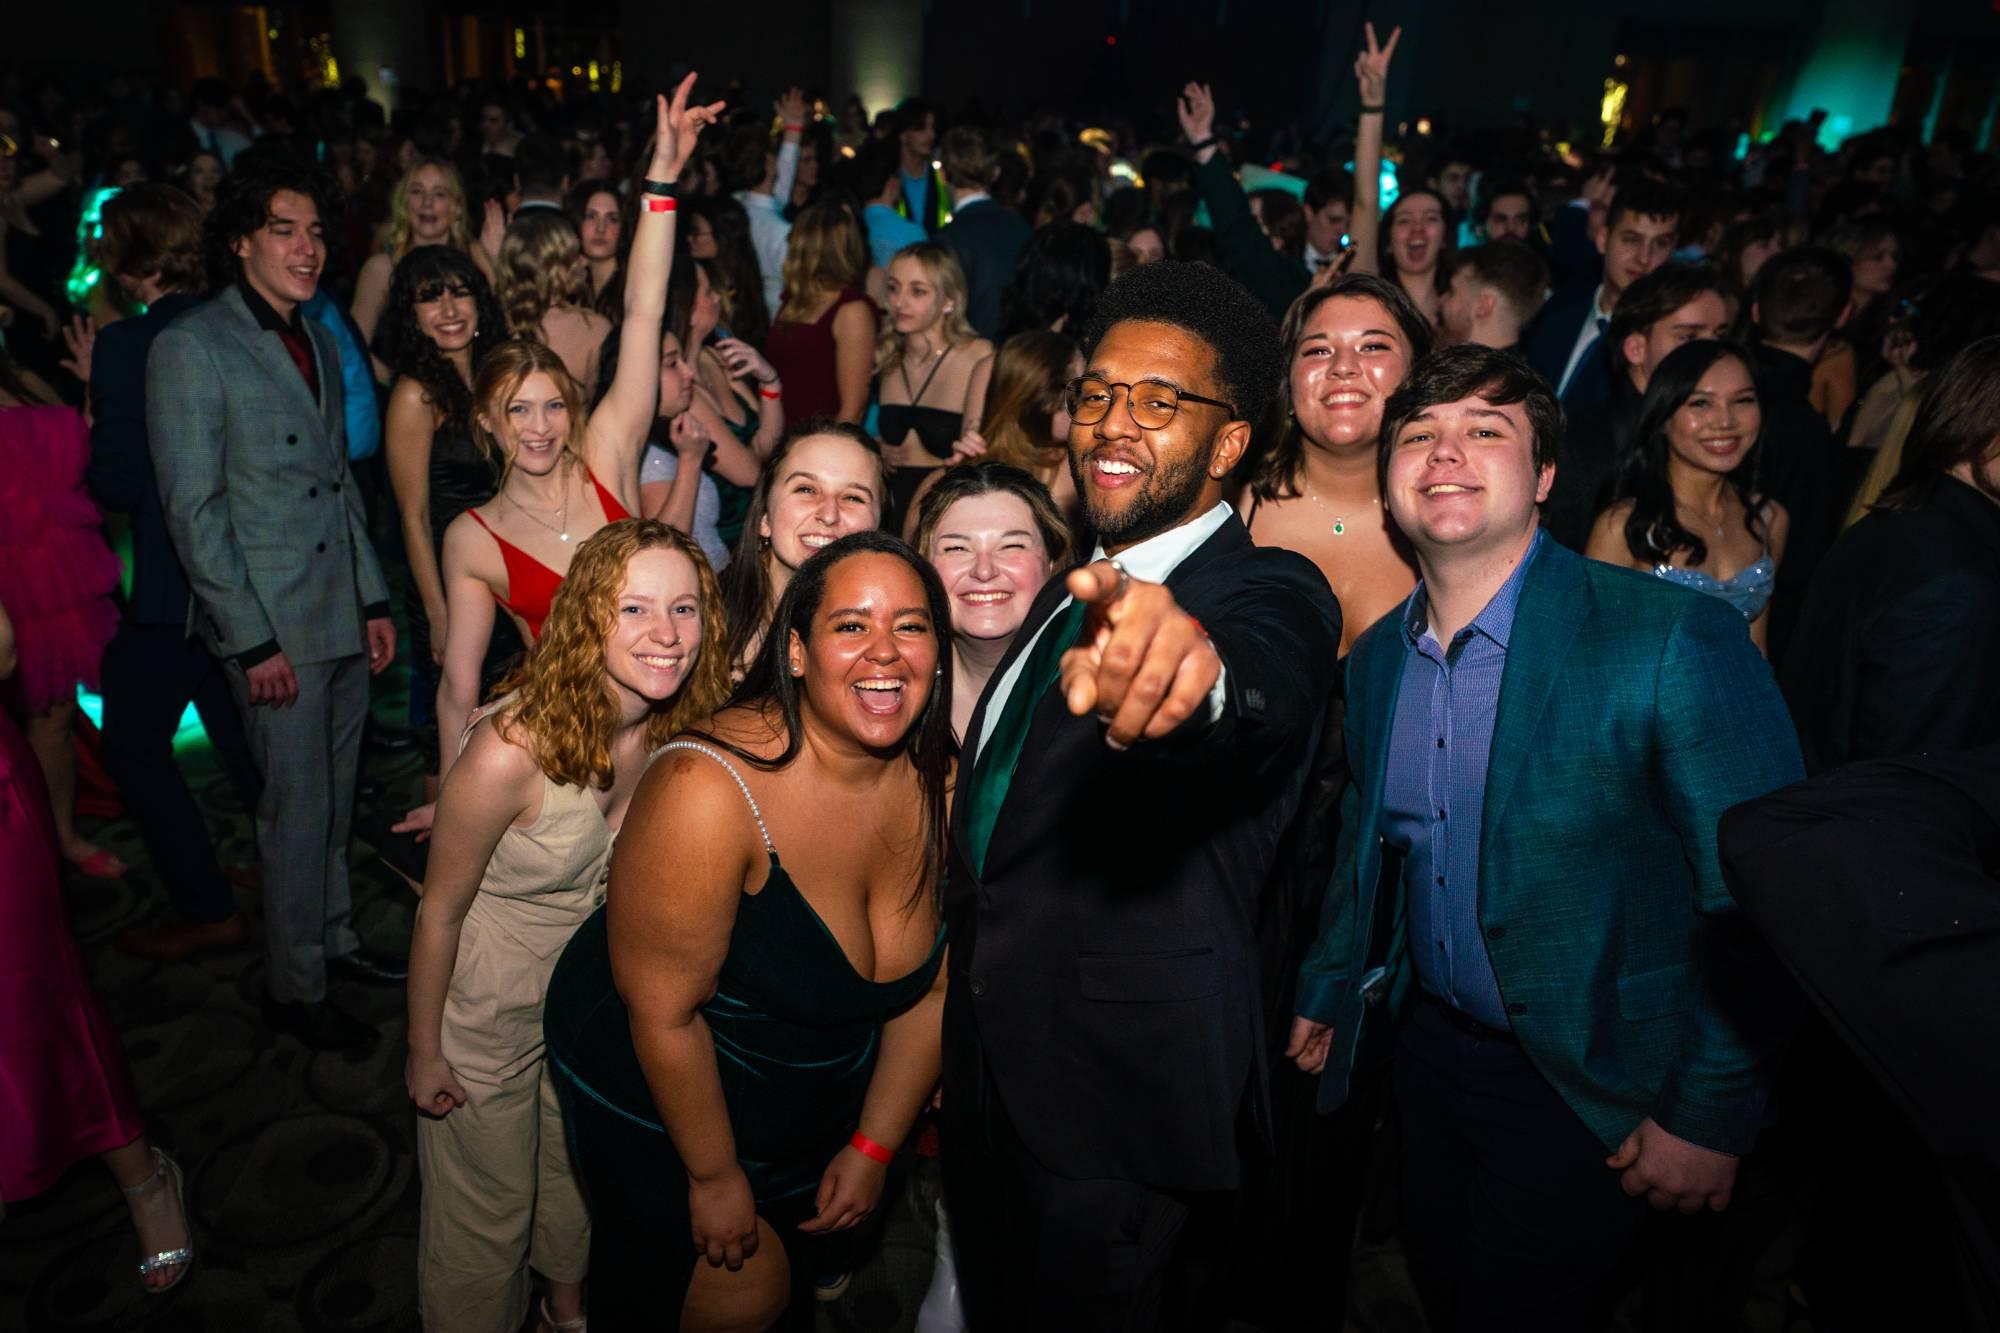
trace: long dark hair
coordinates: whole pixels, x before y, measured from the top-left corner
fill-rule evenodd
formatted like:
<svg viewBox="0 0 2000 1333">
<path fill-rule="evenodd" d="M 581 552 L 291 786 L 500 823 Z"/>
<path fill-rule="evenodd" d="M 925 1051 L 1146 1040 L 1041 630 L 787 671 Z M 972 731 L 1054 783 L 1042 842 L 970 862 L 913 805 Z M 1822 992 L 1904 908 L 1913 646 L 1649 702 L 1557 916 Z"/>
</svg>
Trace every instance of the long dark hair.
<svg viewBox="0 0 2000 1333">
<path fill-rule="evenodd" d="M 1984 337 L 1962 348 L 1928 377 L 1895 474 L 1877 506 L 1893 510 L 1919 507 L 1951 469 L 1960 463 L 1984 460 L 2000 430 L 2000 335 Z"/>
<path fill-rule="evenodd" d="M 742 660 L 746 650 L 764 628 L 772 583 L 766 561 L 769 553 L 759 529 L 769 509 L 771 491 L 790 452 L 805 438 L 833 435 L 862 447 L 878 465 L 877 495 L 885 509 L 888 499 L 886 470 L 879 442 L 855 425 L 819 418 L 807 421 L 786 437 L 764 463 L 745 514 L 744 525 L 723 575 L 723 594 L 729 622 L 729 656 L 732 663 Z"/>
<path fill-rule="evenodd" d="M 950 700 L 953 677 L 949 599 L 935 570 L 900 538 L 877 529 L 844 536 L 816 553 L 797 571 L 780 600 L 761 650 L 726 706 L 778 712 L 786 744 L 777 756 L 766 759 L 708 733 L 692 733 L 761 769 L 772 772 L 789 766 L 802 750 L 801 683 L 789 670 L 789 642 L 793 632 L 809 644 L 832 571 L 848 557 L 881 553 L 898 558 L 916 573 L 922 583 L 938 649 L 937 671 L 926 706 L 902 740 L 897 757 L 907 756 L 919 774 L 925 846 L 921 872 L 905 909 L 914 909 L 928 885 L 933 905 L 939 900 L 947 852 L 947 784 L 956 746 L 952 733 Z"/>
<path fill-rule="evenodd" d="M 507 338 L 507 320 L 489 283 L 466 253 L 448 245 L 430 245 L 414 248 L 395 266 L 384 311 L 371 348 L 397 375 L 413 379 L 443 418 L 443 430 L 470 432 L 474 406 L 471 391 L 454 366 L 421 327 L 415 313 L 415 305 L 436 299 L 450 287 L 462 287 L 469 293 L 477 319 L 470 350 L 474 369 L 487 350 Z"/>
<path fill-rule="evenodd" d="M 1638 417 L 1636 453 L 1627 463 L 1620 496 L 1633 502 L 1623 530 L 1627 546 L 1636 560 L 1667 561 L 1678 551 L 1686 551 L 1688 567 L 1701 566 L 1709 552 L 1703 539 L 1680 523 L 1667 466 L 1672 447 L 1667 432 L 1670 421 L 1698 387 L 1703 376 L 1720 361 L 1731 358 L 1742 364 L 1754 387 L 1758 381 L 1753 360 L 1742 347 L 1727 342 L 1704 340 L 1682 345 L 1663 360 L 1650 376 Z M 1764 535 L 1761 503 L 1756 491 L 1762 432 L 1726 480 L 1743 505 L 1745 530 L 1755 537 Z"/>
<path fill-rule="evenodd" d="M 1297 497 L 1304 460 L 1305 435 L 1290 404 L 1289 374 L 1308 324 L 1315 312 L 1328 300 L 1340 298 L 1373 300 L 1382 306 L 1394 320 L 1409 346 L 1409 370 L 1430 353 L 1434 337 L 1430 326 L 1400 283 L 1371 274 L 1347 274 L 1325 285 L 1307 290 L 1292 303 L 1282 323 L 1282 388 L 1286 410 L 1274 444 L 1256 461 L 1251 483 L 1253 493 L 1260 502 Z"/>
<path fill-rule="evenodd" d="M 1437 190 L 1424 185 L 1404 191 L 1382 214 L 1378 242 L 1378 271 L 1384 277 L 1400 285 L 1400 276 L 1394 259 L 1393 230 L 1396 217 L 1409 201 L 1419 196 L 1429 196 L 1438 203 L 1443 220 L 1440 244 L 1433 273 L 1433 287 L 1441 293 L 1455 267 L 1456 237 L 1454 211 Z"/>
<path fill-rule="evenodd" d="M 762 276 L 752 241 L 748 214 L 741 202 L 725 196 L 696 197 L 686 201 L 689 211 L 704 218 L 710 225 L 717 251 L 714 263 L 719 277 L 718 294 L 727 328 L 736 337 L 760 346 L 770 328 L 771 313 L 766 306 Z"/>
<path fill-rule="evenodd" d="M 1049 330 L 1059 317 L 1064 321 L 1060 331 L 1079 338 L 1091 321 L 1098 298 L 1111 281 L 1111 257 L 1106 237 L 1086 225 L 1067 220 L 1055 222 L 1036 230 L 1027 243 L 1002 298 L 1002 336 L 1034 329 Z"/>
</svg>

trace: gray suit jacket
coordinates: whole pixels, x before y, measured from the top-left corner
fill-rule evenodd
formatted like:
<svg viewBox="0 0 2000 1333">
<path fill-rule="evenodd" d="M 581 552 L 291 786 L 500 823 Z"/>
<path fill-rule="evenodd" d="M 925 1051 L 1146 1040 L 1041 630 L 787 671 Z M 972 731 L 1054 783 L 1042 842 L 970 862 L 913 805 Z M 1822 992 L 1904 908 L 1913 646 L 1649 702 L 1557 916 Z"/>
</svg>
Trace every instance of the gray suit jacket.
<svg viewBox="0 0 2000 1333">
<path fill-rule="evenodd" d="M 230 657 L 274 640 L 294 664 L 333 660 L 367 651 L 363 607 L 389 601 L 388 587 L 367 535 L 364 504 L 348 467 L 344 437 L 342 384 L 336 346 L 324 328 L 305 320 L 317 358 L 321 397 L 318 404 L 279 339 L 260 329 L 234 286 L 181 317 L 156 339 L 147 361 L 147 430 L 171 536 L 195 594 L 189 624 L 218 656 Z"/>
</svg>

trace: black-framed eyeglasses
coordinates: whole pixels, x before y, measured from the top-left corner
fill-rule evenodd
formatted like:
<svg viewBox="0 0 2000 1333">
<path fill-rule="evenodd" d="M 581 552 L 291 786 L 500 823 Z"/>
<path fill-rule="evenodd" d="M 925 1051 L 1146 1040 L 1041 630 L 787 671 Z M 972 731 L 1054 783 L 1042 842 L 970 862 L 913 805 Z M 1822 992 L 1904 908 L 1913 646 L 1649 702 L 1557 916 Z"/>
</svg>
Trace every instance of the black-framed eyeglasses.
<svg viewBox="0 0 2000 1333">
<path fill-rule="evenodd" d="M 1135 423 L 1143 430 L 1163 430 L 1174 418 L 1182 402 L 1189 401 L 1224 408 L 1234 420 L 1236 411 L 1232 403 L 1184 391 L 1160 380 L 1145 379 L 1133 384 L 1108 381 L 1096 376 L 1082 376 L 1065 385 L 1066 404 L 1074 424 L 1089 426 L 1103 421 L 1113 408 L 1118 390 L 1126 390 L 1129 410 Z"/>
</svg>

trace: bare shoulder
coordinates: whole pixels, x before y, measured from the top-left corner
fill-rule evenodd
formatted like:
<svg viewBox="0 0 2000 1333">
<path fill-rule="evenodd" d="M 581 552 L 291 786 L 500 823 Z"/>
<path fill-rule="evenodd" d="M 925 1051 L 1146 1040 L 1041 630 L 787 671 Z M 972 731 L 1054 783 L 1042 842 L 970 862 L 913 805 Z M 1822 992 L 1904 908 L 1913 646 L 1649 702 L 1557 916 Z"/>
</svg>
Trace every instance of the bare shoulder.
<svg viewBox="0 0 2000 1333">
<path fill-rule="evenodd" d="M 528 738 L 519 726 L 507 727 L 500 716 L 488 715 L 475 724 L 460 756 L 445 779 L 462 790 L 469 788 L 485 801 L 513 800 L 518 804 L 531 798 L 542 777 L 541 765 L 528 747 Z"/>
<path fill-rule="evenodd" d="M 446 528 L 442 542 L 446 573 L 458 570 L 490 581 L 500 559 L 500 552 L 496 538 L 484 528 L 471 510 L 466 510 L 453 519 Z"/>
</svg>

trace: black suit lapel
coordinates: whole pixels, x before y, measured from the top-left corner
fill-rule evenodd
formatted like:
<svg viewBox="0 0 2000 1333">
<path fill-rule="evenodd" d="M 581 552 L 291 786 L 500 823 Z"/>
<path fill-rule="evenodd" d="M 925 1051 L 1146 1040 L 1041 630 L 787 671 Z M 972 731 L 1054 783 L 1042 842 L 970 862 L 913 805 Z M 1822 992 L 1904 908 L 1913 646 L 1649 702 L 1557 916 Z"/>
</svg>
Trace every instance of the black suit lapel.
<svg viewBox="0 0 2000 1333">
<path fill-rule="evenodd" d="M 1102 748 L 1101 725 L 1093 718 L 1072 717 L 1059 691 L 1052 690 L 1039 701 L 1005 800 L 999 812 L 987 850 L 986 863 L 989 871 L 1001 866 L 1018 843 L 1017 834 L 1039 826 L 1033 814 L 1044 792 L 1049 789 L 1048 775 L 1067 775 L 1092 762 Z M 1180 597 L 1183 585 L 1210 567 L 1252 547 L 1243 522 L 1232 512 L 1223 524 L 1169 573 L 1164 583 Z M 1051 579 L 994 678 L 998 680 L 1031 636 L 1030 625 L 1044 624 L 1068 594 L 1064 580 Z M 971 734 L 975 734 L 991 696 L 990 689 Z"/>
<path fill-rule="evenodd" d="M 970 721 L 961 749 L 956 789 L 963 793 L 976 759 L 975 738 L 981 736 L 997 686 L 1025 650 L 1039 628 L 1046 623 L 1068 596 L 1064 574 L 1058 573 L 1051 577 L 1037 595 L 1021 628 L 988 681 Z M 964 802 L 954 800 L 951 833 L 968 865 L 973 864 L 964 840 Z"/>
</svg>

